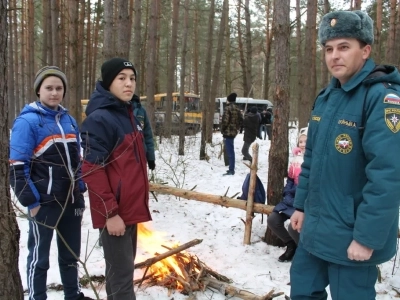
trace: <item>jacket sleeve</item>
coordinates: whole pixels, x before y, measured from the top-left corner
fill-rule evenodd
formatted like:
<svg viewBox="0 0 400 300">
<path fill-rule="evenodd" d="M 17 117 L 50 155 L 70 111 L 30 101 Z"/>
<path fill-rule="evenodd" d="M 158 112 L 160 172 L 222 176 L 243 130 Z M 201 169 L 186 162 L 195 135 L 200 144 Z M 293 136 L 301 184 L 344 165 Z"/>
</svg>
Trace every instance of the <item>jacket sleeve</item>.
<svg viewBox="0 0 400 300">
<path fill-rule="evenodd" d="M 10 165 L 9 172 L 10 184 L 17 198 L 22 205 L 31 209 L 39 205 L 40 205 L 40 195 L 30 177 L 30 167 L 34 149 L 36 147 L 35 134 L 27 120 L 19 117 L 15 121 L 12 130 L 10 142 L 10 157 L 9 161 Z"/>
<path fill-rule="evenodd" d="M 144 114 L 144 127 L 143 132 L 144 136 L 144 140 L 146 147 L 146 157 L 148 161 L 154 161 L 155 159 L 154 140 L 153 134 L 150 122 L 146 112 L 143 108 Z"/>
<path fill-rule="evenodd" d="M 221 125 L 221 133 L 223 133 L 227 128 L 229 124 L 230 117 L 231 111 L 229 109 L 225 109 L 225 110 L 222 116 Z"/>
<path fill-rule="evenodd" d="M 86 118 L 82 124 L 81 137 L 82 135 L 83 159 L 83 163 L 82 168 L 83 178 L 88 187 L 91 209 L 97 212 L 106 218 L 110 218 L 118 214 L 118 204 L 110 186 L 106 169 L 107 162 L 113 148 L 115 136 L 113 133 L 113 126 L 104 118 L 100 115 L 91 115 Z"/>
<path fill-rule="evenodd" d="M 376 84 L 370 88 L 364 114 L 365 114 L 365 122 L 362 143 L 365 158 L 367 162 L 365 170 L 367 181 L 362 191 L 363 200 L 356 211 L 353 238 L 360 243 L 372 249 L 382 249 L 387 241 L 389 232 L 394 232 L 389 229 L 397 227 L 400 200 L 399 191 L 400 160 L 397 159 L 400 152 L 399 106 L 391 103 L 385 103 L 384 99 L 386 95 L 391 94 L 391 97 L 400 97 L 400 92 L 392 89 L 387 89 L 381 84 Z"/>
<path fill-rule="evenodd" d="M 283 196 L 290 194 L 293 196 L 295 195 L 297 185 L 296 187 L 296 185 L 293 178 L 287 177 L 287 181 L 285 186 L 283 190 Z"/>
</svg>

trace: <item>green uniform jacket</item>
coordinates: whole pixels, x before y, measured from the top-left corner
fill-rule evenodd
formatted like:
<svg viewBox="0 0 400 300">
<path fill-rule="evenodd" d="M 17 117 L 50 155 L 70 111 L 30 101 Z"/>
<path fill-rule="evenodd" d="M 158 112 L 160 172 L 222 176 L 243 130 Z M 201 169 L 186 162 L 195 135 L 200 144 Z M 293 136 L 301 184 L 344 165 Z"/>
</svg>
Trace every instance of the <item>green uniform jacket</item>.
<svg viewBox="0 0 400 300">
<path fill-rule="evenodd" d="M 385 75 L 368 76 L 376 66 L 372 60 L 367 60 L 363 68 L 340 88 L 337 79 L 333 78 L 330 84 L 317 98 L 311 114 L 305 155 L 295 199 L 294 207 L 304 211 L 305 217 L 300 237 L 304 248 L 312 254 L 327 261 L 344 265 L 375 265 L 389 260 L 395 254 L 399 221 L 400 179 L 400 96 L 400 75 L 394 67 L 384 66 Z M 353 239 L 363 245 L 373 249 L 373 256 L 367 261 L 352 261 L 347 258 L 347 249 Z"/>
</svg>

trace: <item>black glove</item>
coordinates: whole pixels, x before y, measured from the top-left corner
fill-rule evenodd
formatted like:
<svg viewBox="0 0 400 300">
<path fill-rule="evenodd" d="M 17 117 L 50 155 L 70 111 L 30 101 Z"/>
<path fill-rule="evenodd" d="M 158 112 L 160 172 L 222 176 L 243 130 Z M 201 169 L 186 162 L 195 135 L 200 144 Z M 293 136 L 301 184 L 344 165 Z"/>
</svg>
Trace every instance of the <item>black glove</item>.
<svg viewBox="0 0 400 300">
<path fill-rule="evenodd" d="M 149 159 L 148 164 L 150 170 L 154 170 L 155 168 L 155 161 L 154 160 L 150 160 Z"/>
</svg>

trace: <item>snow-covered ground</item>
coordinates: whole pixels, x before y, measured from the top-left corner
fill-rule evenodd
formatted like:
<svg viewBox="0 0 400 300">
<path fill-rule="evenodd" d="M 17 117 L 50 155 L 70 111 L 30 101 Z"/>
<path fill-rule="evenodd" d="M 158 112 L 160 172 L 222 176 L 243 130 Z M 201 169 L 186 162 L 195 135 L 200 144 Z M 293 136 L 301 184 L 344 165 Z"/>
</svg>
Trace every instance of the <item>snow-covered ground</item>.
<svg viewBox="0 0 400 300">
<path fill-rule="evenodd" d="M 197 256 L 211 268 L 233 280 L 232 285 L 261 296 L 273 289 L 277 292 L 283 292 L 288 296 L 290 291 L 289 274 L 290 263 L 281 263 L 277 261 L 278 256 L 283 253 L 284 249 L 267 245 L 261 240 L 266 228 L 266 216 L 261 224 L 261 215 L 257 213 L 253 222 L 251 245 L 243 245 L 245 211 L 233 208 L 226 208 L 211 204 L 193 200 L 179 199 L 173 196 L 157 194 L 158 202 L 150 195 L 150 207 L 154 221 L 144 224 L 158 235 L 165 245 L 172 243 L 185 243 L 195 239 L 202 239 L 202 243 L 190 248 L 189 252 Z M 215 133 L 213 137 L 214 146 L 208 147 L 209 161 L 199 161 L 200 134 L 187 138 L 186 154 L 183 158 L 176 155 L 178 146 L 164 139 L 158 148 L 154 178 L 171 186 L 189 189 L 195 187 L 195 191 L 218 195 L 232 196 L 240 192 L 243 181 L 249 170 L 242 162 L 241 148 L 243 143 L 243 135 L 239 134 L 235 140 L 236 172 L 235 176 L 222 176 L 226 171 L 222 157 L 218 157 L 221 150 L 222 135 Z M 92 228 L 89 208 L 84 213 L 82 232 L 82 250 L 81 259 L 86 258 L 90 275 L 104 275 L 105 269 L 102 248 L 97 246 L 98 232 Z M 376 284 L 377 296 L 379 300 L 397 299 L 399 295 L 395 290 L 400 291 L 399 257 L 381 265 L 382 282 Z M 135 286 L 137 300 L 187 299 L 188 297 L 177 292 L 169 294 L 167 289 L 161 287 L 139 288 Z M 17 218 L 21 230 L 20 253 L 20 270 L 24 286 L 26 290 L 26 268 L 28 223 L 25 218 Z M 259 168 L 258 175 L 267 188 L 268 156 L 270 142 L 265 140 L 256 140 L 259 145 Z M 61 283 L 57 263 L 57 248 L 54 240 L 51 252 L 51 265 L 48 275 L 48 284 L 57 284 Z M 197 300 L 221 300 L 226 298 L 219 292 L 208 289 L 204 292 L 197 292 Z M 137 254 L 136 263 L 152 257 L 154 253 L 140 246 Z M 63 291 L 48 290 L 48 299 L 55 300 L 63 299 Z M 291 129 L 290 135 L 291 147 L 295 146 L 296 129 Z M 106 299 L 104 286 L 97 286 L 101 299 Z M 94 297 L 93 291 L 86 287 L 82 289 L 86 295 Z M 135 270 L 135 278 L 140 278 L 144 270 Z M 158 252 L 165 252 L 165 248 L 159 248 Z M 283 295 L 274 299 L 285 299 Z"/>
</svg>

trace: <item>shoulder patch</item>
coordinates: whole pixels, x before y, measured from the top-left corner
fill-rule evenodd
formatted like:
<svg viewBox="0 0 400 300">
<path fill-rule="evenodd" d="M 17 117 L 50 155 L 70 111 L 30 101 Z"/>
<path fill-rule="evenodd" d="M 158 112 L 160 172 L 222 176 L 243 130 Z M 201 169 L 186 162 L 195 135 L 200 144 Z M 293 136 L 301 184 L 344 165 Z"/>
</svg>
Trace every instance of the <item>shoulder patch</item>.
<svg viewBox="0 0 400 300">
<path fill-rule="evenodd" d="M 396 105 L 400 105 L 400 97 L 398 95 L 394 94 L 387 94 L 384 99 L 383 102 L 384 103 Z"/>
<path fill-rule="evenodd" d="M 388 128 L 394 133 L 395 133 L 399 132 L 400 128 L 400 108 L 385 108 L 385 121 Z"/>
</svg>

